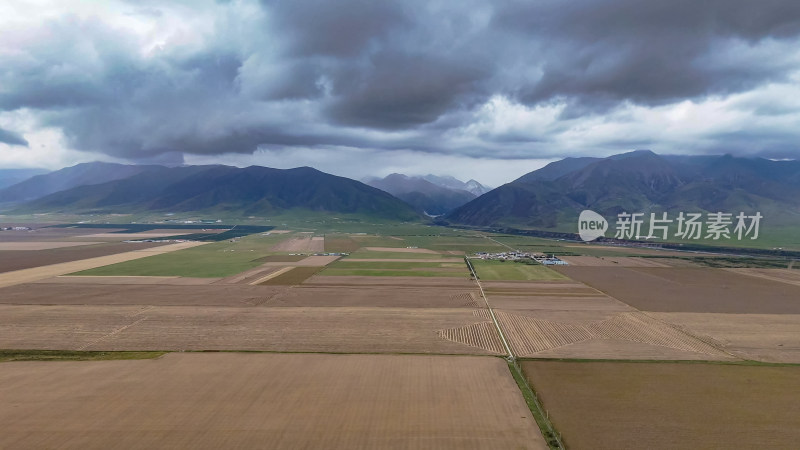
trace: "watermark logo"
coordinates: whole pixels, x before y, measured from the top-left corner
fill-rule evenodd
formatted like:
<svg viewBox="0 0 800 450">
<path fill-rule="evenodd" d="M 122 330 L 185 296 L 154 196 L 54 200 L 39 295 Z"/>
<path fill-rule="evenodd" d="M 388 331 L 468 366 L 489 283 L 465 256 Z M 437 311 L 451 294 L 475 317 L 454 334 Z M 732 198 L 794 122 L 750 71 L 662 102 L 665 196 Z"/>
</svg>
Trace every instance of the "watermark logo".
<svg viewBox="0 0 800 450">
<path fill-rule="evenodd" d="M 580 213 L 579 220 L 579 234 L 582 240 L 588 242 L 604 236 L 608 228 L 608 223 L 604 217 L 593 211 L 589 210 L 585 210 Z"/>
<path fill-rule="evenodd" d="M 648 222 L 645 213 L 630 213 L 624 212 L 617 215 L 614 239 L 642 239 L 651 240 L 656 239 L 667 240 L 671 237 L 680 240 L 691 240 L 708 239 L 712 240 L 733 239 L 742 240 L 746 238 L 753 240 L 759 238 L 760 222 L 763 217 L 760 212 L 750 215 L 741 212 L 735 216 L 730 213 L 717 212 L 704 215 L 700 213 L 688 213 L 680 212 L 676 218 L 670 218 L 666 211 L 660 214 L 650 213 Z M 583 210 L 579 217 L 579 235 L 584 241 L 588 242 L 604 236 L 608 228 L 608 222 L 600 215 L 590 210 Z"/>
</svg>

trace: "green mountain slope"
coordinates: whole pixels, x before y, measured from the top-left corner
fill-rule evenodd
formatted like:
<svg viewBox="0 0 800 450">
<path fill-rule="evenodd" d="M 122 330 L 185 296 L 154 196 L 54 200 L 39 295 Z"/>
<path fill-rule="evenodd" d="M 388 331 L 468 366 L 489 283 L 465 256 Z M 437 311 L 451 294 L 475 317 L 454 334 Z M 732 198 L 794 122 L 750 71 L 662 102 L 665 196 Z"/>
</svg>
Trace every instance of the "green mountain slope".
<svg viewBox="0 0 800 450">
<path fill-rule="evenodd" d="M 215 212 L 245 216 L 274 214 L 295 209 L 324 212 L 364 214 L 387 219 L 408 220 L 419 218 L 410 206 L 389 194 L 356 181 L 331 175 L 306 167 L 284 170 L 254 166 L 243 168 L 224 166 L 188 166 L 172 168 L 160 167 L 124 179 L 96 185 L 82 186 L 46 196 L 23 205 L 11 213 L 36 212 L 100 212 L 104 213 L 142 211 L 177 212 Z"/>
</svg>

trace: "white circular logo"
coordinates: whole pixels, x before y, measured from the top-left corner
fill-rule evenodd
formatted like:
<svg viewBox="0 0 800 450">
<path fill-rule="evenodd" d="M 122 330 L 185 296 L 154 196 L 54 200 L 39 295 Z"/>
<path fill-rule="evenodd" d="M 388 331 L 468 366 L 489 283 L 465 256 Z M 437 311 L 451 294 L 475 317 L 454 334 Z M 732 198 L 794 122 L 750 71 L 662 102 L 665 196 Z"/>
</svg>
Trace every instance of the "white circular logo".
<svg viewBox="0 0 800 450">
<path fill-rule="evenodd" d="M 578 228 L 581 239 L 587 242 L 592 241 L 604 235 L 608 228 L 608 222 L 599 214 L 590 210 L 585 210 L 580 213 L 578 224 Z"/>
</svg>

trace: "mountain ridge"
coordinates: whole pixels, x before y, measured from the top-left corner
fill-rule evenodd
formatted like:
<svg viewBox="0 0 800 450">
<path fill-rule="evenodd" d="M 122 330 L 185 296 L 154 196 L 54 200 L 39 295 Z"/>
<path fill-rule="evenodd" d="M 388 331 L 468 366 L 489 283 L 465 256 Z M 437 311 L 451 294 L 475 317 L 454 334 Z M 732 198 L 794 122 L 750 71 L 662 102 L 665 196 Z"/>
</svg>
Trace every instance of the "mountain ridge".
<svg viewBox="0 0 800 450">
<path fill-rule="evenodd" d="M 11 213 L 37 211 L 60 212 L 123 212 L 138 211 L 183 212 L 216 211 L 230 214 L 253 215 L 275 214 L 294 209 L 339 213 L 368 214 L 387 219 L 414 220 L 420 218 L 410 206 L 389 194 L 354 180 L 325 173 L 309 167 L 278 169 L 256 166 L 242 168 L 220 165 L 207 166 L 155 167 L 130 177 L 99 184 L 84 185 L 51 194 L 21 205 Z"/>
<path fill-rule="evenodd" d="M 758 158 L 740 158 L 729 155 L 715 156 L 686 156 L 658 155 L 650 151 L 636 151 L 604 158 L 576 158 L 557 161 L 506 184 L 452 211 L 443 219 L 453 223 L 478 226 L 518 226 L 548 230 L 566 230 L 572 227 L 581 209 L 590 209 L 604 215 L 614 216 L 622 212 L 676 211 L 681 210 L 738 212 L 762 209 L 769 211 L 774 221 L 790 223 L 800 212 L 800 161 L 775 161 Z"/>
</svg>

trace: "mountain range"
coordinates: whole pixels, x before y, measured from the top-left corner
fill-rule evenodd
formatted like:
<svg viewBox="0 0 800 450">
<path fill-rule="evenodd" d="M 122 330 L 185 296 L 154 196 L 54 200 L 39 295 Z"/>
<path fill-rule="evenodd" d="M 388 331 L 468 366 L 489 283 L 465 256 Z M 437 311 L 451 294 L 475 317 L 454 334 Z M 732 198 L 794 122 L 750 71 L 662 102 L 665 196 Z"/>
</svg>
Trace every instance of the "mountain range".
<svg viewBox="0 0 800 450">
<path fill-rule="evenodd" d="M 431 216 L 437 216 L 442 215 L 464 204 L 489 191 L 490 190 L 473 179 L 465 183 L 452 177 L 444 177 L 432 175 L 421 177 L 412 177 L 401 174 L 394 173 L 382 178 L 368 178 L 363 180 L 364 183 L 387 192 L 411 205 L 419 212 Z"/>
<path fill-rule="evenodd" d="M 569 158 L 554 162 L 490 191 L 472 179 L 466 183 L 447 177 L 411 177 L 399 174 L 366 180 L 369 184 L 324 173 L 309 167 L 282 170 L 256 166 L 241 168 L 226 166 L 139 166 L 105 163 L 86 163 L 33 177 L 0 190 L 0 201 L 6 213 L 57 212 L 70 213 L 191 212 L 224 213 L 229 216 L 273 215 L 292 210 L 358 214 L 392 220 L 422 220 L 424 214 L 438 217 L 436 223 L 485 227 L 502 227 L 575 233 L 575 221 L 582 210 L 590 209 L 608 218 L 623 212 L 693 212 L 762 213 L 770 225 L 800 225 L 800 160 L 779 161 L 729 156 L 684 156 L 658 155 L 650 151 L 635 151 L 606 158 Z"/>
<path fill-rule="evenodd" d="M 609 218 L 623 212 L 727 212 L 731 213 L 759 211 L 768 214 L 773 223 L 797 224 L 800 219 L 800 161 L 776 161 L 758 158 L 741 158 L 730 156 L 661 156 L 645 149 L 606 158 L 569 158 L 552 163 L 495 189 L 456 209 L 444 218 L 449 222 L 478 226 L 506 226 L 574 232 L 576 219 L 582 210 L 591 209 Z"/>
<path fill-rule="evenodd" d="M 99 162 L 80 164 L 53 172 L 33 176 L 0 190 L 0 203 L 17 203 L 36 199 L 54 193 L 84 185 L 101 184 L 110 181 L 126 178 L 161 166 L 133 165 Z"/>
<path fill-rule="evenodd" d="M 323 212 L 362 214 L 385 219 L 402 220 L 416 220 L 420 217 L 409 205 L 385 192 L 353 180 L 324 173 L 312 168 L 304 167 L 283 170 L 256 166 L 244 168 L 216 165 L 212 166 L 188 166 L 171 168 L 159 166 L 133 166 L 139 171 L 130 176 L 105 182 L 80 185 L 42 196 L 14 207 L 10 213 L 43 212 L 84 213 L 177 212 L 204 212 L 244 216 L 255 215 L 271 215 L 295 209 Z M 96 162 L 69 168 L 68 173 L 92 171 Z M 117 174 L 128 169 L 115 165 L 108 173 Z M 17 192 L 18 184 L 0 192 L 3 196 L 8 191 Z M 63 174 L 54 173 L 46 175 L 62 179 Z M 37 183 L 37 176 L 25 183 Z"/>
</svg>

